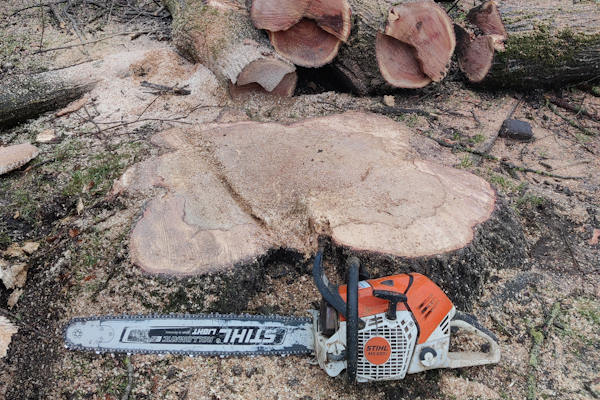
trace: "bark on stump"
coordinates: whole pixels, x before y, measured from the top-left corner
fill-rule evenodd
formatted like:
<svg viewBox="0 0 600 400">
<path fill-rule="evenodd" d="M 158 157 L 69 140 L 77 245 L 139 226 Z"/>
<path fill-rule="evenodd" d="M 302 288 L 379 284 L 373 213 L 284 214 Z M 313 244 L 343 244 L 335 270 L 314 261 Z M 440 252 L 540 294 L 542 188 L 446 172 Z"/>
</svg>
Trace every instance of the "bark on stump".
<svg viewBox="0 0 600 400">
<path fill-rule="evenodd" d="M 114 193 L 151 194 L 159 187 L 167 192 L 151 200 L 132 232 L 130 249 L 133 261 L 147 272 L 172 275 L 220 274 L 265 260 L 276 250 L 310 257 L 316 250 L 319 238 L 330 238 L 334 255 L 357 253 L 376 275 L 416 271 L 425 273 L 440 284 L 460 307 L 467 308 L 477 296 L 491 268 L 517 267 L 523 256 L 523 235 L 509 207 L 497 200 L 495 191 L 481 177 L 437 163 L 444 155 L 433 141 L 415 135 L 405 126 L 381 116 L 353 112 L 302 121 L 290 125 L 250 122 L 221 125 L 202 131 L 171 130 L 156 137 L 154 142 L 173 148 L 172 152 L 131 167 L 115 186 Z"/>
<path fill-rule="evenodd" d="M 481 84 L 495 87 L 522 88 L 556 87 L 588 80 L 600 77 L 600 5 L 593 2 L 576 2 L 566 4 L 559 0 L 552 0 L 535 3 L 523 2 L 515 0 L 506 0 L 498 3 L 500 14 L 508 35 L 504 52 L 495 53 L 493 66 Z"/>
<path fill-rule="evenodd" d="M 167 6 L 173 17 L 173 34 L 175 46 L 189 58 L 206 66 L 225 84 L 233 83 L 238 86 L 259 85 L 267 92 L 283 96 L 292 96 L 295 89 L 297 79 L 294 65 L 276 55 L 265 34 L 253 27 L 243 1 L 211 0 L 164 0 L 163 3 Z"/>
</svg>

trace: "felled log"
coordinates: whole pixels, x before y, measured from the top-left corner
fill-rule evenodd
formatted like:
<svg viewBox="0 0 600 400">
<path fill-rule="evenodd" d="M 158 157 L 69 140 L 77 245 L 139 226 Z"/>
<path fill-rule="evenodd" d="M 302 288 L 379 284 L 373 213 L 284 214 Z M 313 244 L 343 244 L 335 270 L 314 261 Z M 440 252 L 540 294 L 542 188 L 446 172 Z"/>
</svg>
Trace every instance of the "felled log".
<svg viewBox="0 0 600 400">
<path fill-rule="evenodd" d="M 587 81 L 600 76 L 600 7 L 592 2 L 575 2 L 566 4 L 559 0 L 553 0 L 532 3 L 515 0 L 506 0 L 498 3 L 498 10 L 508 37 L 504 45 L 506 51 L 496 52 L 489 72 L 482 81 L 483 85 L 511 88 L 556 87 L 573 83 Z M 477 7 L 468 13 L 470 21 L 482 24 L 488 10 L 486 7 Z M 485 34 L 484 27 L 480 30 Z"/>
<path fill-rule="evenodd" d="M 115 186 L 113 194 L 148 195 L 151 199 L 131 233 L 130 250 L 132 261 L 147 272 L 171 275 L 225 274 L 233 270 L 245 271 L 245 266 L 268 263 L 269 255 L 276 251 L 303 255 L 308 259 L 316 251 L 319 239 L 329 241 L 327 258 L 331 260 L 342 254 L 356 254 L 378 275 L 414 271 L 425 273 L 445 288 L 458 305 L 467 307 L 475 299 L 492 268 L 517 267 L 524 254 L 524 238 L 511 209 L 497 195 L 486 181 L 472 174 L 442 164 L 451 154 L 442 154 L 434 141 L 414 135 L 406 126 L 375 114 L 350 113 L 300 121 L 291 125 L 251 122 L 225 124 L 202 130 L 191 128 L 171 130 L 158 135 L 152 141 L 172 151 L 131 167 Z"/>
<path fill-rule="evenodd" d="M 317 67 L 333 61 L 333 67 L 342 77 L 344 82 L 355 92 L 363 94 L 392 89 L 392 87 L 419 88 L 444 77 L 455 45 L 451 21 L 444 10 L 431 1 L 407 2 L 403 4 L 389 0 L 368 0 L 306 1 L 302 2 L 266 0 L 254 0 L 252 7 L 252 19 L 256 27 L 268 30 L 271 41 L 279 54 L 298 65 L 309 67 Z"/>
<path fill-rule="evenodd" d="M 346 45 L 342 47 L 333 65 L 344 81 L 355 92 L 361 94 L 384 92 L 396 87 L 407 88 L 421 88 L 434 81 L 440 81 L 445 75 L 455 47 L 455 39 L 451 21 L 444 10 L 432 1 L 422 1 L 400 4 L 385 0 L 370 1 L 362 0 L 350 0 L 355 21 L 352 33 Z"/>
<path fill-rule="evenodd" d="M 297 79 L 294 65 L 276 55 L 265 34 L 253 27 L 243 1 L 211 0 L 163 0 L 173 17 L 173 40 L 178 49 L 189 58 L 206 66 L 224 83 L 240 86 L 257 84 L 268 92 L 284 96 L 291 96 L 295 89 Z"/>
<path fill-rule="evenodd" d="M 84 74 L 80 75 L 71 69 L 46 72 L 32 75 L 15 75 L 3 79 L 0 85 L 0 129 L 8 128 L 26 120 L 37 116 L 49 111 L 62 107 L 81 96 L 93 88 L 97 80 Z"/>
</svg>

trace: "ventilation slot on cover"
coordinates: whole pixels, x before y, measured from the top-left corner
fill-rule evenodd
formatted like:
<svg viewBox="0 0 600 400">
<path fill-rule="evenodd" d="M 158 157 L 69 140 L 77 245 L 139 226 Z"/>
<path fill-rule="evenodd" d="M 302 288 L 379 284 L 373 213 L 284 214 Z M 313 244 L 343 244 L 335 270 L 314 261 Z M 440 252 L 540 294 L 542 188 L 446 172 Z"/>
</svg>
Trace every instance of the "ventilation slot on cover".
<svg viewBox="0 0 600 400">
<path fill-rule="evenodd" d="M 444 335 L 446 335 L 450 332 L 448 331 L 449 325 L 449 316 L 447 315 L 442 322 L 441 321 L 440 327 Z"/>
</svg>

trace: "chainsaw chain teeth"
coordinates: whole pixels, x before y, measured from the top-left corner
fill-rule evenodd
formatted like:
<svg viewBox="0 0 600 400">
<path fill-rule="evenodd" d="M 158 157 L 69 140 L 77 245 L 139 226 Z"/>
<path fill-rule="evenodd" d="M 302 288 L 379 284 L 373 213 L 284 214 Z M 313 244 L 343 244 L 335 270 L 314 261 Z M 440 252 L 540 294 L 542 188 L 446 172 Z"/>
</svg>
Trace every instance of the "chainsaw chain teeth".
<svg viewBox="0 0 600 400">
<path fill-rule="evenodd" d="M 279 355 L 283 356 L 312 354 L 314 350 L 307 348 L 304 350 L 279 350 L 244 352 L 229 352 L 225 354 L 213 351 L 179 351 L 136 349 L 135 348 L 129 349 L 125 352 L 121 349 L 108 348 L 94 349 L 71 343 L 67 336 L 67 329 L 73 323 L 93 321 L 126 320 L 140 320 L 151 319 L 158 320 L 181 319 L 197 320 L 212 319 L 226 319 L 238 321 L 267 322 L 298 323 L 312 323 L 311 317 L 299 317 L 275 315 L 228 314 L 213 313 L 207 314 L 191 314 L 171 313 L 169 314 L 131 314 L 109 315 L 82 317 L 78 317 L 70 319 L 68 324 L 63 331 L 63 336 L 65 347 L 70 350 L 99 354 L 113 354 L 117 353 L 124 354 L 169 355 L 186 355 L 191 357 L 200 356 L 218 357 L 223 358 L 243 356 L 263 356 Z"/>
</svg>

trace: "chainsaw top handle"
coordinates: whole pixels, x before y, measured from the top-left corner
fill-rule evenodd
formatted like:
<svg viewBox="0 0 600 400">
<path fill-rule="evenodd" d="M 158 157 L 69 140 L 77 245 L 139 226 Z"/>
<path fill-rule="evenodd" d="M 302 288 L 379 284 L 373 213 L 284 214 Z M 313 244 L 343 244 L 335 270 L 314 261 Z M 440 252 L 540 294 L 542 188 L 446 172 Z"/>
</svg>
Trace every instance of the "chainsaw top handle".
<svg viewBox="0 0 600 400">
<path fill-rule="evenodd" d="M 357 257 L 350 257 L 347 261 L 347 274 L 348 278 L 347 285 L 347 303 L 343 300 L 338 291 L 329 281 L 325 275 L 322 266 L 323 251 L 320 248 L 315 257 L 313 268 L 313 276 L 315 284 L 323 298 L 329 304 L 341 315 L 346 319 L 346 347 L 347 369 L 348 378 L 350 382 L 355 382 L 358 362 L 358 329 L 362 322 L 359 318 L 358 313 L 358 287 L 360 263 Z"/>
</svg>

